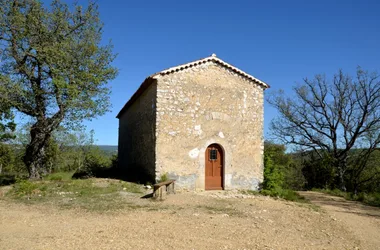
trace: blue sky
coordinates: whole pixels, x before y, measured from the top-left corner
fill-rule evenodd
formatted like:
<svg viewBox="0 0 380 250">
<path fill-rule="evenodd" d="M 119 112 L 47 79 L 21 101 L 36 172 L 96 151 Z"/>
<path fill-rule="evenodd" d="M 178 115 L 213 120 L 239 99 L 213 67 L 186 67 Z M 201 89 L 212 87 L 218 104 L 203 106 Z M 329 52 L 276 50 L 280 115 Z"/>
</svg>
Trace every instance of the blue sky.
<svg viewBox="0 0 380 250">
<path fill-rule="evenodd" d="M 119 76 L 110 83 L 112 90 L 111 100 L 112 104 L 112 111 L 106 115 L 85 124 L 88 129 L 94 129 L 97 144 L 117 145 L 118 129 L 118 121 L 115 117 L 125 103 L 148 75 L 169 67 L 206 57 L 214 53 L 223 60 L 270 84 L 271 88 L 266 93 L 284 88 L 291 95 L 291 87 L 305 77 L 311 77 L 322 72 L 331 77 L 340 68 L 352 75 L 358 65 L 370 71 L 379 70 L 380 46 L 380 1 L 237 1 L 197 1 L 128 1 L 116 0 L 108 1 L 98 0 L 101 18 L 105 25 L 103 38 L 106 42 L 111 39 L 118 57 L 113 64 L 119 69 Z M 265 103 L 265 133 L 268 138 L 270 120 L 276 116 L 276 111 Z M 80 0 L 79 5 L 88 2 Z"/>
</svg>

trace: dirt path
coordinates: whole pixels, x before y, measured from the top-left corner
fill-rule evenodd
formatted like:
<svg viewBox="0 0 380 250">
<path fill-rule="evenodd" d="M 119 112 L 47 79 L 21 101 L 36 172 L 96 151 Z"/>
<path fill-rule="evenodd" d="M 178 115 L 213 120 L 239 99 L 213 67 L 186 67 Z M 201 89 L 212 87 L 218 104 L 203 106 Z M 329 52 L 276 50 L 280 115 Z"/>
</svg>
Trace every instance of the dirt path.
<svg viewBox="0 0 380 250">
<path fill-rule="evenodd" d="M 360 240 L 363 249 L 380 249 L 380 209 L 378 208 L 364 205 L 358 202 L 344 200 L 344 198 L 332 196 L 317 192 L 298 192 L 313 203 L 323 208 L 340 222 L 346 225 L 347 229 Z"/>
<path fill-rule="evenodd" d="M 80 209 L 63 209 L 53 205 L 28 205 L 5 199 L 0 199 L 0 249 L 6 249 L 335 249 L 372 249 L 358 238 L 355 231 L 323 211 L 309 205 L 289 202 L 258 196 L 244 196 L 236 193 L 220 192 L 211 192 L 195 193 L 189 192 L 169 196 L 162 202 L 143 199 L 135 195 L 124 195 L 128 207 L 109 213 L 86 212 Z"/>
</svg>

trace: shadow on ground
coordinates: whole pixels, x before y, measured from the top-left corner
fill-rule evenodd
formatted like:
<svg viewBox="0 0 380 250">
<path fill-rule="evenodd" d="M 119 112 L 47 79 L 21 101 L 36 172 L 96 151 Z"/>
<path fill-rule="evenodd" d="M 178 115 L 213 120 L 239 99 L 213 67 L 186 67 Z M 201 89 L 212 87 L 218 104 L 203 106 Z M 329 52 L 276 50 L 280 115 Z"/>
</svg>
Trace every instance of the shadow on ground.
<svg viewBox="0 0 380 250">
<path fill-rule="evenodd" d="M 345 199 L 341 197 L 332 196 L 327 194 L 316 192 L 307 191 L 307 192 L 301 191 L 298 193 L 311 202 L 317 205 L 322 206 L 328 206 L 332 208 L 331 210 L 336 212 L 340 212 L 376 218 L 380 219 L 380 208 L 369 206 L 356 201 L 350 201 Z"/>
</svg>

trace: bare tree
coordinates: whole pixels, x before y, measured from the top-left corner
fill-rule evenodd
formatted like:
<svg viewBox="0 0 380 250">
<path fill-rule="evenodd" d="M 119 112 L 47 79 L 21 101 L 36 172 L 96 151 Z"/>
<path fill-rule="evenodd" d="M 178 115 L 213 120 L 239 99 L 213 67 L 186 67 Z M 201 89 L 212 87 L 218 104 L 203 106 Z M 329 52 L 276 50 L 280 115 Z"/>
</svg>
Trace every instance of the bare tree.
<svg viewBox="0 0 380 250">
<path fill-rule="evenodd" d="M 275 137 L 284 143 L 298 146 L 303 150 L 313 150 L 320 158 L 330 157 L 332 165 L 336 171 L 339 182 L 340 190 L 346 190 L 344 179 L 349 163 L 358 163 L 358 170 L 365 167 L 368 159 L 380 143 L 380 76 L 376 73 L 369 73 L 358 68 L 355 77 L 351 77 L 339 71 L 330 83 L 324 75 L 318 75 L 313 79 L 304 78 L 303 83 L 293 88 L 295 94 L 290 97 L 285 96 L 282 90 L 268 97 L 268 102 L 279 110 L 279 117 L 273 120 L 271 124 L 271 129 Z M 350 154 L 353 148 L 361 148 L 354 154 Z"/>
</svg>

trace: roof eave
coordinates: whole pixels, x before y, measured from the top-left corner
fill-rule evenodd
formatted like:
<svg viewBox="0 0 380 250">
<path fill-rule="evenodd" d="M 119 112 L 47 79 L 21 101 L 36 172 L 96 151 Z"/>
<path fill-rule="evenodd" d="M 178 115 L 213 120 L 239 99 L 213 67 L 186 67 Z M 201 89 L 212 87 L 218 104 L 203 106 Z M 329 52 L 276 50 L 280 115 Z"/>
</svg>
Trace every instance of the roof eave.
<svg viewBox="0 0 380 250">
<path fill-rule="evenodd" d="M 119 119 L 124 112 L 137 100 L 140 96 L 155 80 L 154 76 L 150 76 L 146 78 L 137 90 L 123 107 L 119 112 L 116 117 L 117 118 Z"/>
<path fill-rule="evenodd" d="M 264 82 L 245 72 L 213 55 L 213 56 L 208 57 L 188 63 L 173 67 L 164 70 L 152 75 L 152 76 L 161 75 L 165 75 L 173 73 L 202 64 L 211 61 L 221 65 L 235 72 L 253 82 L 257 84 L 262 86 L 264 89 L 269 88 L 270 88 L 270 85 Z"/>
</svg>

